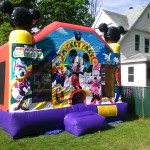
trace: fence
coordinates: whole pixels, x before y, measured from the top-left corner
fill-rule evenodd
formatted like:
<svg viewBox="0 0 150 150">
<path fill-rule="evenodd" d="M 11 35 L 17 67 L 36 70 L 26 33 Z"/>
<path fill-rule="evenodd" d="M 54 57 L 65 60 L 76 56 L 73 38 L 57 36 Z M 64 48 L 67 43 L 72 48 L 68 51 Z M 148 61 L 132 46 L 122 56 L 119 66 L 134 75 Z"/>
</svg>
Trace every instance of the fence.
<svg viewBox="0 0 150 150">
<path fill-rule="evenodd" d="M 122 101 L 127 102 L 128 104 L 128 113 L 131 113 L 143 118 L 148 117 L 150 117 L 150 87 L 129 87 L 126 86 L 122 87 Z"/>
</svg>

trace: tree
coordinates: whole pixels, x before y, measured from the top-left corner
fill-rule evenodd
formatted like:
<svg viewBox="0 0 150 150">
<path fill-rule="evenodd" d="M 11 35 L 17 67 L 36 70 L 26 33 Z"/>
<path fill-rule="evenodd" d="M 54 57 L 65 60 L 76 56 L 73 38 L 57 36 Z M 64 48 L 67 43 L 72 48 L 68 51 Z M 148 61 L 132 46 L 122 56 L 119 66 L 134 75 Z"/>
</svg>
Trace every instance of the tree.
<svg viewBox="0 0 150 150">
<path fill-rule="evenodd" d="M 88 0 L 41 0 L 41 1 L 37 3 L 37 5 L 40 11 L 43 15 L 43 17 L 41 20 L 41 24 L 42 26 L 49 23 L 54 21 L 58 21 L 70 23 L 75 24 L 87 26 L 91 26 L 94 20 L 94 18 L 88 12 L 88 7 L 89 3 Z"/>
<path fill-rule="evenodd" d="M 1 45 L 8 41 L 8 39 L 9 35 L 12 30 L 12 28 L 8 22 L 4 22 L 4 23 L 0 25 L 0 34 L 1 32 L 0 37 L 0 45 Z"/>
<path fill-rule="evenodd" d="M 10 0 L 14 6 L 15 7 L 22 6 L 28 9 L 35 8 L 33 9 L 37 9 L 41 12 L 42 16 L 40 21 L 38 22 L 37 27 L 40 29 L 52 22 L 55 21 L 57 21 L 69 23 L 86 26 L 91 26 L 94 20 L 94 18 L 89 12 L 89 6 L 90 4 L 88 0 Z M 8 18 L 5 15 L 0 12 L 0 33 L 1 31 L 0 40 L 0 44 L 1 46 L 4 42 L 8 41 L 8 36 L 10 32 L 12 29 L 10 25 L 9 24 Z M 2 0 L 0 0 L 1 3 Z"/>
<path fill-rule="evenodd" d="M 95 18 L 99 12 L 102 5 L 103 0 L 89 0 L 89 13 Z"/>
</svg>

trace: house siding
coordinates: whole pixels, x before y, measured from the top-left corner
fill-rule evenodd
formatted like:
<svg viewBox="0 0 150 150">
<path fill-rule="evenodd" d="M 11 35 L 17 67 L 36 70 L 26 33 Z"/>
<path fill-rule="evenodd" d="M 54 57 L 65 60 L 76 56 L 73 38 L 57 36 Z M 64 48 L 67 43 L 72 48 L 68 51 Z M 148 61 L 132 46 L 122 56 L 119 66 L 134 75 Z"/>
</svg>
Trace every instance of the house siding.
<svg viewBox="0 0 150 150">
<path fill-rule="evenodd" d="M 146 64 L 144 61 L 143 63 L 139 63 L 127 64 L 122 64 L 121 67 L 121 76 L 122 86 L 132 86 L 145 87 L 146 85 L 146 77 L 147 79 L 146 74 Z M 134 67 L 134 82 L 128 82 L 128 67 Z"/>
<path fill-rule="evenodd" d="M 150 32 L 150 7 L 148 7 L 144 12 L 140 18 L 138 20 L 134 27 L 134 29 L 140 30 L 148 32 Z M 149 13 L 149 17 L 148 19 L 148 15 Z"/>
<path fill-rule="evenodd" d="M 133 30 L 129 32 L 127 37 L 125 38 L 121 44 L 121 53 L 122 53 L 126 56 L 128 57 L 129 56 L 136 54 L 140 52 L 141 53 L 145 53 L 145 38 L 146 38 L 150 39 L 150 33 L 146 32 L 143 32 L 138 30 L 132 29 Z M 139 51 L 135 51 L 135 37 L 136 33 L 138 35 L 140 35 L 140 40 Z M 150 49 L 149 52 L 150 54 Z"/>
<path fill-rule="evenodd" d="M 134 49 L 134 33 L 130 32 L 126 34 L 128 34 L 129 35 L 125 37 L 123 41 L 123 42 L 120 43 L 121 47 L 120 46 L 121 50 L 121 54 L 122 53 L 126 56 L 128 56 L 132 54 L 135 54 L 136 53 Z"/>
</svg>

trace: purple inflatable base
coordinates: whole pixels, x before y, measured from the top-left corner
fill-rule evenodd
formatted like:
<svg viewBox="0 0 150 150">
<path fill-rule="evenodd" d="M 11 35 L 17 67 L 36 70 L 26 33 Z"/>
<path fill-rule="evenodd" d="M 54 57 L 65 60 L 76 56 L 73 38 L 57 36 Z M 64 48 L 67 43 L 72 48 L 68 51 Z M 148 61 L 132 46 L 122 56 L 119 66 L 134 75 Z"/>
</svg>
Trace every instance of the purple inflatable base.
<svg viewBox="0 0 150 150">
<path fill-rule="evenodd" d="M 50 109 L 37 111 L 27 112 L 15 112 L 11 113 L 9 112 L 5 112 L 2 110 L 0 110 L 0 128 L 1 128 L 7 132 L 11 137 L 15 139 L 27 136 L 37 135 L 46 132 L 56 130 L 65 130 L 64 119 L 67 113 L 78 112 L 91 111 L 96 113 L 98 112 L 97 107 L 97 105 L 89 105 L 81 104 L 77 104 L 70 107 L 61 108 L 55 109 Z M 106 122 L 111 122 L 121 120 L 123 121 L 126 120 L 127 114 L 127 103 L 123 103 L 125 102 L 121 103 L 117 103 L 116 105 L 118 110 L 118 115 L 115 117 L 106 117 Z"/>
</svg>

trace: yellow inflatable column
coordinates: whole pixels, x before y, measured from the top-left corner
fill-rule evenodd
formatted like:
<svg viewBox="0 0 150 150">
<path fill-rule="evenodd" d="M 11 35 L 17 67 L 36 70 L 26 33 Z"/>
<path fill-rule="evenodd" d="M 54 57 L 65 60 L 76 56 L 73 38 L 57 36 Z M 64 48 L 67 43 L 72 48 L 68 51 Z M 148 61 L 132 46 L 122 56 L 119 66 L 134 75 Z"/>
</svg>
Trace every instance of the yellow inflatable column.
<svg viewBox="0 0 150 150">
<path fill-rule="evenodd" d="M 9 88 L 9 106 L 10 108 L 10 104 L 15 103 L 12 101 L 15 101 L 11 98 L 11 94 L 12 86 L 15 84 L 16 80 L 12 78 L 13 73 L 14 75 L 13 68 L 13 64 L 15 59 L 20 58 L 25 58 L 26 56 L 23 49 L 26 47 L 32 47 L 33 41 L 32 36 L 28 31 L 24 30 L 14 30 L 10 33 L 9 40 L 9 55 L 10 65 L 9 63 L 10 72 L 9 70 L 10 74 L 9 75 L 10 79 L 9 79 L 11 84 Z"/>
<path fill-rule="evenodd" d="M 109 43 L 109 45 L 115 54 L 116 53 L 120 53 L 120 44 L 116 43 Z"/>
<path fill-rule="evenodd" d="M 10 35 L 9 39 L 10 47 L 12 43 L 26 44 L 30 44 L 29 45 L 33 43 L 32 38 L 32 36 L 28 31 L 24 30 L 15 30 L 11 32 Z"/>
</svg>

